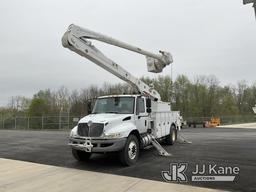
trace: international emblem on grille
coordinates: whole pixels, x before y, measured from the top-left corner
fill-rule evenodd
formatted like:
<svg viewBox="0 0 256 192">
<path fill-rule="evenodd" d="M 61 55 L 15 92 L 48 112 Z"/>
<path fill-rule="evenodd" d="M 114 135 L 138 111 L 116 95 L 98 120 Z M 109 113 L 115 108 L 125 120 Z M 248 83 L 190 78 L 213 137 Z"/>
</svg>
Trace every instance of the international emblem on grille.
<svg viewBox="0 0 256 192">
<path fill-rule="evenodd" d="M 88 121 L 87 125 L 88 125 L 90 128 L 93 123 L 92 121 L 91 121 L 92 120 Z"/>
</svg>

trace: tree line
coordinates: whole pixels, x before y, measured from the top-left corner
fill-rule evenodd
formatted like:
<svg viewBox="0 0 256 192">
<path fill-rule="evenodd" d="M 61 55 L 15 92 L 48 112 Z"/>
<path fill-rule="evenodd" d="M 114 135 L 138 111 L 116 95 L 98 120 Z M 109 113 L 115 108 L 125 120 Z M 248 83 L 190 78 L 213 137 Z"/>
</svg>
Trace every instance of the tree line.
<svg viewBox="0 0 256 192">
<path fill-rule="evenodd" d="M 140 79 L 149 85 L 153 85 L 156 90 L 161 94 L 162 101 L 171 102 L 172 110 L 179 110 L 184 117 L 199 117 L 222 116 L 245 115 L 253 115 L 252 107 L 256 104 L 256 82 L 250 86 L 244 81 L 240 81 L 234 85 L 221 85 L 219 80 L 214 76 L 196 76 L 192 80 L 184 75 L 179 75 L 173 82 L 170 76 L 159 76 L 155 78 L 143 77 Z M 0 108 L 1 115 L 21 115 L 31 116 L 54 115 L 62 113 L 67 113 L 74 116 L 83 116 L 87 114 L 89 101 L 91 101 L 95 98 L 102 95 L 119 94 L 130 94 L 136 92 L 133 88 L 126 84 L 113 84 L 105 83 L 100 87 L 95 85 L 79 90 L 74 90 L 70 91 L 65 86 L 57 90 L 49 90 L 51 89 L 41 90 L 34 95 L 33 98 L 28 98 L 20 96 L 12 97 L 7 107 Z"/>
</svg>

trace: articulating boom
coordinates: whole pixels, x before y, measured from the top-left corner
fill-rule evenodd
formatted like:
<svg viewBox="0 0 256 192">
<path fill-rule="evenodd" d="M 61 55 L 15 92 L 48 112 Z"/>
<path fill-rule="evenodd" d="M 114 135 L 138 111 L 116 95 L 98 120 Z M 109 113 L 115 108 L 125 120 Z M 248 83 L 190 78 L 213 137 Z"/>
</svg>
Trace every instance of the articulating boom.
<svg viewBox="0 0 256 192">
<path fill-rule="evenodd" d="M 92 39 L 96 40 L 119 47 L 141 54 L 146 56 L 148 71 L 156 73 L 162 72 L 162 69 L 173 61 L 170 53 L 159 50 L 160 54 L 154 54 L 137 47 L 129 45 L 125 43 L 106 36 L 80 27 L 72 24 L 65 33 L 62 38 L 62 42 L 63 46 L 69 49 L 90 60 L 111 73 L 130 84 L 134 87 L 142 94 L 149 96 L 153 99 L 162 100 L 158 92 L 140 80 L 131 75 L 131 74 L 106 56 L 94 46 L 93 46 L 91 41 L 88 41 L 88 39 Z"/>
</svg>

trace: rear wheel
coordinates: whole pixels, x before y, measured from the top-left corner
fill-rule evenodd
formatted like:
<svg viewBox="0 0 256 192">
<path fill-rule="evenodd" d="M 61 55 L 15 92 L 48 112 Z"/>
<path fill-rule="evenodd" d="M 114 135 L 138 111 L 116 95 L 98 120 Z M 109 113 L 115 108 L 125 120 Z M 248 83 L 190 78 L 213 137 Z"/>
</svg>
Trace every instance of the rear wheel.
<svg viewBox="0 0 256 192">
<path fill-rule="evenodd" d="M 89 159 L 91 155 L 91 153 L 86 152 L 74 149 L 72 149 L 72 154 L 75 159 L 79 161 L 85 161 L 89 160 Z"/>
<path fill-rule="evenodd" d="M 130 166 L 136 163 L 138 159 L 139 153 L 139 142 L 136 136 L 134 135 L 130 135 L 127 139 L 125 146 L 119 153 L 119 157 L 122 164 L 128 166 Z"/>
<path fill-rule="evenodd" d="M 177 131 L 175 127 L 175 125 L 172 125 L 170 129 L 170 133 L 171 134 L 167 135 L 166 139 L 166 143 L 169 145 L 173 145 L 175 142 L 177 138 Z"/>
</svg>

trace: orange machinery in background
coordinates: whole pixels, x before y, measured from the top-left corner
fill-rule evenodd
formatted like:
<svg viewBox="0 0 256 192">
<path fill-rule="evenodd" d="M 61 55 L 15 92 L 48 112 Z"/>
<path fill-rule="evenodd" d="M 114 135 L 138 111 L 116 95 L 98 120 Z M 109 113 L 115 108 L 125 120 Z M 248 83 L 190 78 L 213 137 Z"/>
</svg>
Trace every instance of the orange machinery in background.
<svg viewBox="0 0 256 192">
<path fill-rule="evenodd" d="M 210 127 L 216 127 L 220 125 L 220 118 L 216 117 L 212 117 L 210 121 L 205 121 L 204 123 L 204 127 L 207 127 L 205 128 Z"/>
</svg>

